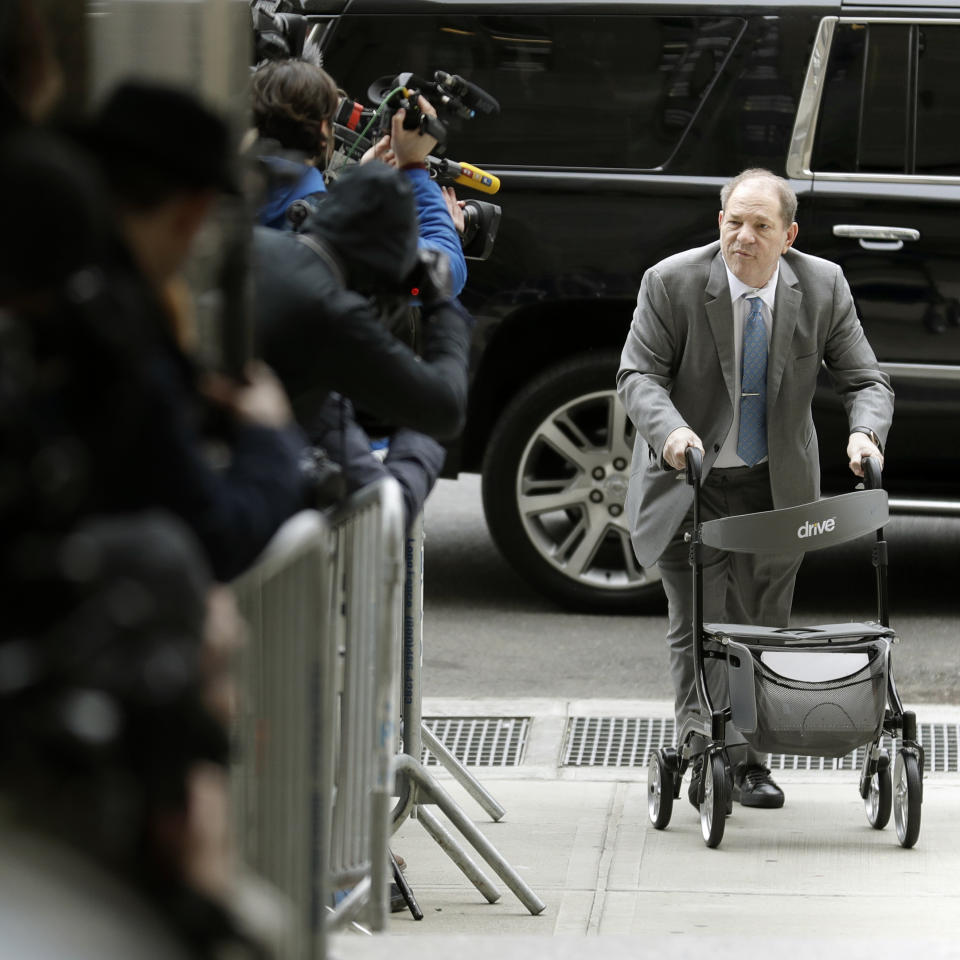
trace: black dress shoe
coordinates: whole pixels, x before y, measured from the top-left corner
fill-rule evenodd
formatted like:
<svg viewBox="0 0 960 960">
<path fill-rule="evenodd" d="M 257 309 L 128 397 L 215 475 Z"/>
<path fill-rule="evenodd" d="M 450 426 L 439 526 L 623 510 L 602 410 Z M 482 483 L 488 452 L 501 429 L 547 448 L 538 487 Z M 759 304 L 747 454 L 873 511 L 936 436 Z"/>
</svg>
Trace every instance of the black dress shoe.
<svg viewBox="0 0 960 960">
<path fill-rule="evenodd" d="M 742 806 L 773 809 L 782 807 L 784 803 L 784 794 L 772 778 L 769 769 L 760 765 L 740 765 L 734 777 L 733 796 Z"/>
</svg>

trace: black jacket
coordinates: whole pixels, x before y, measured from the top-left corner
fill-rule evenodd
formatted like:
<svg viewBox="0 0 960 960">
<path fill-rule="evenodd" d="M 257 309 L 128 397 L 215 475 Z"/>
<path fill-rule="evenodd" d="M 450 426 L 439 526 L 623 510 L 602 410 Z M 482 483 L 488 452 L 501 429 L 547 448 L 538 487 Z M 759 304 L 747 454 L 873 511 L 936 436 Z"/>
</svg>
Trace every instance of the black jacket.
<svg viewBox="0 0 960 960">
<path fill-rule="evenodd" d="M 420 512 L 442 469 L 446 453 L 441 444 L 424 434 L 403 426 L 393 430 L 389 437 L 387 450 L 383 460 L 371 451 L 370 437 L 357 421 L 350 401 L 332 392 L 318 413 L 315 422 L 314 442 L 342 467 L 347 494 L 390 475 L 399 483 L 404 506 L 405 527 L 407 528 Z"/>
<path fill-rule="evenodd" d="M 217 581 L 230 581 L 250 566 L 285 519 L 304 505 L 298 456 L 304 439 L 297 428 L 278 430 L 235 420 L 211 407 L 197 391 L 197 371 L 173 340 L 164 315 L 138 277 L 118 264 L 108 279 L 104 297 L 91 312 L 97 325 L 87 333 L 103 350 L 105 363 L 125 364 L 126 369 L 115 369 L 107 384 L 123 394 L 124 412 L 105 398 L 98 411 L 102 426 L 76 426 L 97 455 L 95 489 L 90 492 L 104 512 L 112 513 L 160 506 L 180 516 L 199 538 Z M 103 315 L 131 324 L 139 317 L 137 335 L 118 344 Z M 220 465 L 214 465 L 210 452 L 220 448 Z"/>
<path fill-rule="evenodd" d="M 462 428 L 466 412 L 470 318 L 456 300 L 449 300 L 425 312 L 426 322 L 421 357 L 386 329 L 366 294 L 370 291 L 410 292 L 403 282 L 417 259 L 417 228 L 412 190 L 405 178 L 381 164 L 370 163 L 352 170 L 333 185 L 326 199 L 300 235 L 257 227 L 254 233 L 255 316 L 258 352 L 284 382 L 300 421 L 311 437 L 316 431 L 318 414 L 330 390 L 348 396 L 358 409 L 398 426 L 406 426 L 444 440 L 456 436 Z"/>
<path fill-rule="evenodd" d="M 1 576 L 5 590 L 14 595 L 27 570 L 22 551 L 28 550 L 38 578 L 44 579 L 45 547 L 89 515 L 164 508 L 181 517 L 200 539 L 216 579 L 228 581 L 251 564 L 284 519 L 302 506 L 303 488 L 297 463 L 303 437 L 297 429 L 276 431 L 223 419 L 214 426 L 196 386 L 194 370 L 172 339 L 165 313 L 109 224 L 95 224 L 92 212 L 108 208 L 101 182 L 81 162 L 66 164 L 48 149 L 49 136 L 27 133 L 18 144 L 5 143 L 0 155 L 0 167 L 11 195 L 23 199 L 26 186 L 57 176 L 58 190 L 51 193 L 74 198 L 65 232 L 55 228 L 63 209 L 49 209 L 51 192 L 32 192 L 29 229 L 12 230 L 0 270 L 0 297 L 13 309 L 1 327 L 0 415 L 2 492 L 0 496 Z M 223 467 L 214 467 L 208 456 L 210 431 L 229 456 Z"/>
</svg>

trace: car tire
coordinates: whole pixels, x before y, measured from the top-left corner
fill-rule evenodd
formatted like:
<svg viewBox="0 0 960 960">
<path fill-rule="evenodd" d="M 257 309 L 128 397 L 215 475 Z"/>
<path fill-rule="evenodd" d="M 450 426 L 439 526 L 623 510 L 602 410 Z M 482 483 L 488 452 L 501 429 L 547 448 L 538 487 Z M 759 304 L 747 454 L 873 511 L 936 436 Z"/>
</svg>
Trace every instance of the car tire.
<svg viewBox="0 0 960 960">
<path fill-rule="evenodd" d="M 623 506 L 629 474 L 634 431 L 615 393 L 615 379 L 619 355 L 606 352 L 591 352 L 552 366 L 523 388 L 503 411 L 492 434 L 483 463 L 482 494 L 487 526 L 500 552 L 530 584 L 557 603 L 580 611 L 603 612 L 651 611 L 663 607 L 663 593 L 657 568 L 639 568 L 632 550 Z"/>
</svg>

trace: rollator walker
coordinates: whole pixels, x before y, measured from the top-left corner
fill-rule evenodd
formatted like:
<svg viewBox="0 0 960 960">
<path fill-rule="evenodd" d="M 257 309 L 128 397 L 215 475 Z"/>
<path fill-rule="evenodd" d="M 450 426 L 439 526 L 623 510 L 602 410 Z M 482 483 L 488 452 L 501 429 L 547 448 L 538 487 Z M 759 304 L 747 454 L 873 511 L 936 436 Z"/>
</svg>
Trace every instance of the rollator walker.
<svg viewBox="0 0 960 960">
<path fill-rule="evenodd" d="M 920 829 L 924 751 L 918 740 L 916 714 L 904 710 L 894 681 L 889 648 L 900 640 L 889 625 L 887 581 L 888 556 L 882 529 L 890 514 L 876 459 L 863 458 L 865 489 L 789 508 L 700 522 L 702 455 L 697 448 L 686 449 L 686 480 L 693 488 L 693 531 L 688 536 L 692 571 L 695 674 L 701 715 L 685 720 L 678 734 L 676 748 L 660 748 L 650 756 L 648 771 L 648 811 L 655 829 L 667 828 L 684 773 L 693 761 L 701 761 L 698 796 L 702 834 L 707 847 L 716 848 L 722 841 L 732 782 L 725 734 L 728 720 L 758 752 L 836 758 L 866 746 L 859 786 L 869 824 L 883 830 L 893 810 L 899 844 L 908 849 L 916 843 Z M 876 532 L 871 559 L 876 572 L 877 620 L 786 628 L 703 622 L 703 546 L 738 552 L 802 552 L 834 546 Z M 724 664 L 729 690 L 729 706 L 718 709 L 712 701 L 705 672 L 708 658 Z M 882 746 L 884 733 L 901 741 L 892 777 L 889 754 Z"/>
</svg>

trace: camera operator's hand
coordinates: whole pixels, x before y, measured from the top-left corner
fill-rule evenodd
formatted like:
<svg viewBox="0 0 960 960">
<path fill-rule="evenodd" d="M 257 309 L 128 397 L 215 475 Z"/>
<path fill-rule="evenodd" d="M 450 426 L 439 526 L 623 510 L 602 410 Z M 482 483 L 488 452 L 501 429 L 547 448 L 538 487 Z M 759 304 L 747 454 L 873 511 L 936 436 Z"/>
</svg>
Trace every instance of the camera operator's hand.
<svg viewBox="0 0 960 960">
<path fill-rule="evenodd" d="M 448 185 L 441 188 L 447 208 L 458 234 L 463 235 L 465 228 L 465 217 L 463 209 L 466 201 L 458 201 L 454 189 Z"/>
<path fill-rule="evenodd" d="M 408 130 L 403 128 L 403 121 L 406 114 L 405 109 L 401 108 L 393 116 L 391 122 L 391 146 L 395 156 L 397 166 L 401 168 L 413 164 L 423 164 L 439 142 L 433 137 L 418 130 Z M 423 114 L 436 118 L 436 109 L 420 94 L 418 105 Z"/>
<path fill-rule="evenodd" d="M 448 302 L 452 299 L 453 279 L 447 254 L 435 249 L 423 248 L 419 251 L 419 298 L 424 313 L 429 312 L 432 308 Z"/>
<path fill-rule="evenodd" d="M 371 147 L 363 154 L 359 161 L 360 165 L 366 163 L 372 160 L 379 160 L 392 167 L 397 167 L 395 154 L 391 147 L 391 136 L 388 134 L 382 137 Z"/>
</svg>

